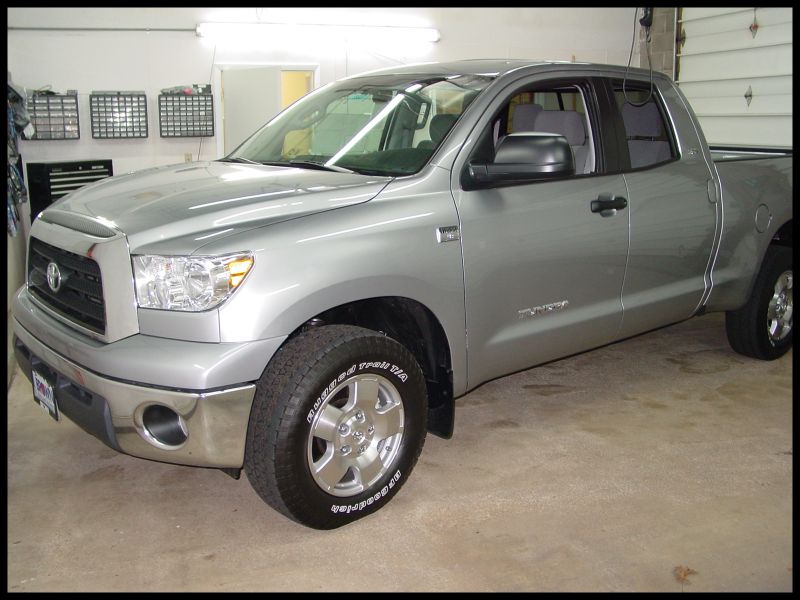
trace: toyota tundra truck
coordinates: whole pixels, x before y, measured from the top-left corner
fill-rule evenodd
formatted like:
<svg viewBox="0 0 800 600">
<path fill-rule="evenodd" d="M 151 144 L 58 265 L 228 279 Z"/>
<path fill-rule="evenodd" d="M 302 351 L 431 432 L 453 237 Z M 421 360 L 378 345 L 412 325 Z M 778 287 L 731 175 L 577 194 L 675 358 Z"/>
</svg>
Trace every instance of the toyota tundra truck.
<svg viewBox="0 0 800 600">
<path fill-rule="evenodd" d="M 410 476 L 428 432 L 448 439 L 453 433 L 455 400 L 488 380 L 714 311 L 725 311 L 727 336 L 735 352 L 767 361 L 784 355 L 792 344 L 792 150 L 708 147 L 695 114 L 679 88 L 667 76 L 643 70 L 593 64 L 496 60 L 401 66 L 343 79 L 315 90 L 279 114 L 223 159 L 153 168 L 110 178 L 75 191 L 40 213 L 30 228 L 26 282 L 13 299 L 14 353 L 40 407 L 57 421 L 65 416 L 118 452 L 157 461 L 218 468 L 237 478 L 242 469 L 263 501 L 300 524 L 319 529 L 337 528 L 382 508 Z"/>
</svg>

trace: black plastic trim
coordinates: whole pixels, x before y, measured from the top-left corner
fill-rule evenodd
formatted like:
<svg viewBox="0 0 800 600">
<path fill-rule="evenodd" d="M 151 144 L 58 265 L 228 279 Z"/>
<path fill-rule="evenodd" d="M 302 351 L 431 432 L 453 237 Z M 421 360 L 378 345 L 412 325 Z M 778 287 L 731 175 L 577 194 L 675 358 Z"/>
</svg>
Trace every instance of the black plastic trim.
<svg viewBox="0 0 800 600">
<path fill-rule="evenodd" d="M 793 153 L 793 149 L 789 148 L 753 147 L 737 146 L 715 145 L 709 145 L 709 150 L 714 151 L 743 152 L 763 153 L 766 155 L 762 158 L 775 158 L 776 156 L 785 155 L 791 156 Z M 754 159 L 761 158 L 763 157 L 752 157 Z"/>
<path fill-rule="evenodd" d="M 46 306 L 66 319 L 97 333 L 104 334 L 106 321 L 101 271 L 98 264 L 90 258 L 73 253 L 51 245 L 32 236 L 29 243 L 27 283 L 29 291 Z M 51 290 L 47 283 L 47 269 L 50 262 L 54 262 L 63 270 L 61 287 L 56 291 Z"/>
<path fill-rule="evenodd" d="M 617 174 L 630 170 L 630 161 L 624 127 L 620 114 L 616 106 L 616 101 L 613 94 L 613 89 L 607 77 L 594 77 L 592 79 L 597 95 L 601 125 L 603 130 L 608 159 L 606 174 Z"/>
<path fill-rule="evenodd" d="M 52 384 L 59 412 L 68 418 L 88 433 L 92 435 L 114 450 L 123 452 L 117 441 L 108 404 L 105 398 L 87 389 L 55 369 L 33 354 L 15 334 L 13 341 L 16 360 L 27 378 L 32 382 L 32 369 L 40 373 Z"/>
</svg>

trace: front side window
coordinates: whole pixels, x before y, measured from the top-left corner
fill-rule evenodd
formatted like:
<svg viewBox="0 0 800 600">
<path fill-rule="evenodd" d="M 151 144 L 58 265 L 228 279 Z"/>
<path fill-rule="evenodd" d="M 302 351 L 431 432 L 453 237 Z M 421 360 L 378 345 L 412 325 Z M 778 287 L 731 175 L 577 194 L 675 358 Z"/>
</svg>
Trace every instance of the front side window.
<svg viewBox="0 0 800 600">
<path fill-rule="evenodd" d="M 507 135 L 526 132 L 555 134 L 563 136 L 568 142 L 572 150 L 576 175 L 598 173 L 597 147 L 587 112 L 584 86 L 561 81 L 550 84 L 541 84 L 535 88 L 519 92 L 512 96 L 493 119 L 491 127 L 478 144 L 472 158 L 478 161 L 491 162 L 497 149 Z"/>
<path fill-rule="evenodd" d="M 655 91 L 648 89 L 631 89 L 629 83 L 623 91 L 621 81 L 614 89 L 616 103 L 621 115 L 625 131 L 632 169 L 644 168 L 670 161 L 677 158 L 668 134 L 669 129 L 657 102 Z"/>
<path fill-rule="evenodd" d="M 296 166 L 383 175 L 407 175 L 417 172 L 423 167 L 466 108 L 491 81 L 490 77 L 471 75 L 437 77 L 421 80 L 412 76 L 385 75 L 344 80 L 320 89 L 303 98 L 276 117 L 245 142 L 224 160 L 277 165 Z"/>
</svg>

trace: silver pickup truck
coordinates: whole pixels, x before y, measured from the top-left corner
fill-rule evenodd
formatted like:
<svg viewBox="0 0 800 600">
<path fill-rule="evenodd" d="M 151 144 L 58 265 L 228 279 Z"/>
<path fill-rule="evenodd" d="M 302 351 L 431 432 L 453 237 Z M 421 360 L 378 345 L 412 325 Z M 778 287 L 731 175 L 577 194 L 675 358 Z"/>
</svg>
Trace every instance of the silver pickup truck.
<svg viewBox="0 0 800 600">
<path fill-rule="evenodd" d="M 728 338 L 734 351 L 766 361 L 783 355 L 792 344 L 792 164 L 790 152 L 709 149 L 691 107 L 670 78 L 606 65 L 519 61 L 465 61 L 400 67 L 352 77 L 321 87 L 279 114 L 228 156 L 219 160 L 154 168 L 105 180 L 76 191 L 42 212 L 32 225 L 25 284 L 13 300 L 16 357 L 33 384 L 33 397 L 56 421 L 64 415 L 117 451 L 148 459 L 223 469 L 236 478 L 243 468 L 260 497 L 285 516 L 316 529 L 336 528 L 373 512 L 387 503 L 409 476 L 429 432 L 448 438 L 453 432 L 454 400 L 487 380 L 713 311 L 725 311 Z"/>
</svg>

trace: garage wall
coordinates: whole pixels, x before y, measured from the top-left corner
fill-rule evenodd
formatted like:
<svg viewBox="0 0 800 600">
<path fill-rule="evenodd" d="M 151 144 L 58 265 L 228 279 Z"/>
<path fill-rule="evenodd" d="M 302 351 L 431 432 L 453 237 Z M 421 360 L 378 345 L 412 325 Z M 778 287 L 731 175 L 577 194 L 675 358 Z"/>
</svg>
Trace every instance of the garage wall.
<svg viewBox="0 0 800 600">
<path fill-rule="evenodd" d="M 187 84 L 214 82 L 214 66 L 250 65 L 319 65 L 317 86 L 356 73 L 398 64 L 477 58 L 520 58 L 570 60 L 617 64 L 627 63 L 632 34 L 629 8 L 358 8 L 354 9 L 210 8 L 8 8 L 8 70 L 15 83 L 30 90 L 50 86 L 54 91 L 79 90 L 81 140 L 20 141 L 23 162 L 112 158 L 115 175 L 148 167 L 183 162 L 189 154 L 192 160 L 218 158 L 217 138 L 161 139 L 158 133 L 157 96 L 161 88 Z M 342 45 L 317 49 L 300 43 L 293 47 L 239 50 L 221 45 L 214 46 L 194 34 L 197 22 L 307 22 L 389 24 L 438 28 L 442 40 L 421 50 L 382 48 L 368 51 Z M 149 138 L 134 140 L 92 140 L 89 125 L 88 95 L 92 90 L 144 90 L 148 98 Z M 9 294 L 23 283 L 24 240 L 9 240 Z M 92 31 L 88 28 L 137 28 L 143 31 Z M 219 90 L 213 88 L 219 125 Z"/>
</svg>

